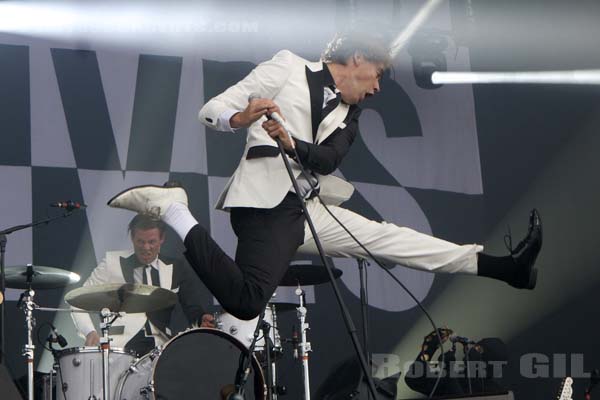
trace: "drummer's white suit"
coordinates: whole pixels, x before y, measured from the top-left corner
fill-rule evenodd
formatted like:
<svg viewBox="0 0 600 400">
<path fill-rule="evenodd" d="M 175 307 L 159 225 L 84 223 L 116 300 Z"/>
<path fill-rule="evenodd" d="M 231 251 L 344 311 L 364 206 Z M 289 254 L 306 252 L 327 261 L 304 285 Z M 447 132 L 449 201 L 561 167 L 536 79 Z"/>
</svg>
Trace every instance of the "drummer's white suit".
<svg viewBox="0 0 600 400">
<path fill-rule="evenodd" d="M 203 312 L 197 292 L 186 288 L 193 283 L 197 283 L 197 279 L 191 271 L 177 260 L 169 260 L 159 255 L 152 265 L 158 269 L 160 287 L 170 290 L 178 295 L 183 310 L 191 322 L 199 321 Z M 135 255 L 130 251 L 114 251 L 106 253 L 105 257 L 92 272 L 88 279 L 84 282 L 83 287 L 87 286 L 111 283 L 139 283 L 134 278 L 134 269 L 138 266 Z M 115 333 L 111 333 L 112 341 L 111 346 L 123 348 L 131 338 L 137 334 L 144 326 L 149 317 L 144 313 L 122 313 L 121 317 L 117 319 L 113 325 Z M 168 326 L 171 308 L 151 314 L 151 321 L 153 334 L 157 345 L 164 343 L 172 334 Z M 90 316 L 82 313 L 73 313 L 73 319 L 79 334 L 84 338 L 92 331 L 97 330 L 100 334 L 100 330 L 96 328 Z"/>
</svg>

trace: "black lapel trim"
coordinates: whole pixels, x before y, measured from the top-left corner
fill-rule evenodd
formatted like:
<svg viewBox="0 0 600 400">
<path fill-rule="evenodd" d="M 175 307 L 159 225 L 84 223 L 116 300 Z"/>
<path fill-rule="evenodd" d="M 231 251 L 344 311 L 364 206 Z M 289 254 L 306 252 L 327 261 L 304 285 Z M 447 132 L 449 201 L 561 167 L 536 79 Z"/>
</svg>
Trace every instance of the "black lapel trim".
<svg viewBox="0 0 600 400">
<path fill-rule="evenodd" d="M 259 146 L 254 146 L 248 149 L 246 157 L 247 160 L 265 157 L 276 157 L 280 155 L 279 151 L 277 147 L 266 145 L 257 145 Z"/>
<path fill-rule="evenodd" d="M 312 71 L 306 65 L 305 69 L 310 96 L 311 112 L 311 117 L 313 140 L 313 144 L 316 139 L 318 128 L 321 121 L 322 107 L 324 96 L 323 90 L 324 84 L 324 75 L 323 70 L 314 72 Z"/>
<path fill-rule="evenodd" d="M 133 254 L 126 258 L 120 256 L 120 261 L 122 272 L 124 278 L 126 283 L 134 283 L 134 268 L 139 267 L 135 254 Z"/>
<path fill-rule="evenodd" d="M 335 86 L 335 82 L 333 76 L 332 76 L 327 63 L 323 63 L 323 86 Z"/>
</svg>

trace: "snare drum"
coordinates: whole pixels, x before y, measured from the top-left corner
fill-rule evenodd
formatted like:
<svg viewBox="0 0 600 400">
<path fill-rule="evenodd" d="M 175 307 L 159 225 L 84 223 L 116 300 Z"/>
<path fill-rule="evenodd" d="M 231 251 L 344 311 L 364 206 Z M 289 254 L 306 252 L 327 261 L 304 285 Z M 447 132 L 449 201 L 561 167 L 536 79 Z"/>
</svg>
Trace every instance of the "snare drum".
<svg viewBox="0 0 600 400">
<path fill-rule="evenodd" d="M 179 400 L 214 399 L 221 399 L 221 391 L 234 384 L 241 353 L 247 351 L 242 343 L 224 332 L 210 328 L 196 328 L 183 332 L 166 343 L 162 349 L 157 349 L 141 358 L 126 371 L 118 385 L 116 400 L 142 400 L 175 399 Z M 246 399 L 265 400 L 265 388 L 263 373 L 256 359 L 253 355 L 251 361 L 252 370 L 245 387 Z M 249 397 L 252 392 L 255 397 Z"/>
<path fill-rule="evenodd" d="M 89 399 L 101 399 L 103 392 L 102 350 L 98 347 L 75 347 L 56 352 L 55 361 L 57 365 L 56 388 L 56 396 L 58 400 Z M 115 390 L 122 375 L 135 360 L 135 355 L 118 348 L 111 348 L 109 354 L 109 385 L 111 399 L 116 394 Z"/>
</svg>

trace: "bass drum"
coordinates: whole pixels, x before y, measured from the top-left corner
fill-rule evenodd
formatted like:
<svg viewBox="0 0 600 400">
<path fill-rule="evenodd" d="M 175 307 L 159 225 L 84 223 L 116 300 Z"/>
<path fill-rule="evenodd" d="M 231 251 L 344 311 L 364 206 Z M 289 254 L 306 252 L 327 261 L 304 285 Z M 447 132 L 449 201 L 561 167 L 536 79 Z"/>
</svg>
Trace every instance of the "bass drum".
<svg viewBox="0 0 600 400">
<path fill-rule="evenodd" d="M 247 351 L 244 345 L 227 333 L 212 328 L 198 328 L 183 332 L 166 343 L 162 349 L 151 352 L 132 365 L 122 377 L 117 388 L 117 399 L 124 400 L 194 400 L 198 399 L 221 400 L 224 393 L 229 393 L 235 380 L 241 353 Z M 253 355 L 251 372 L 245 387 L 246 399 L 265 400 L 265 384 L 262 371 L 255 357 Z"/>
</svg>

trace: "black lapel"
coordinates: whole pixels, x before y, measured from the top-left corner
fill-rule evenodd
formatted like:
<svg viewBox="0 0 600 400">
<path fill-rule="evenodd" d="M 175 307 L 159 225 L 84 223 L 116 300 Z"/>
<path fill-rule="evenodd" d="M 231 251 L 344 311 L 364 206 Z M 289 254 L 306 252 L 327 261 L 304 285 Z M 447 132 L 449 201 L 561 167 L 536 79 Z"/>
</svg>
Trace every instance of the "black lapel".
<svg viewBox="0 0 600 400">
<path fill-rule="evenodd" d="M 323 70 L 314 72 L 307 67 L 305 67 L 310 96 L 311 110 L 312 133 L 313 137 L 313 142 L 315 141 L 318 128 L 321 121 L 322 106 L 324 97 L 323 86 Z"/>
<path fill-rule="evenodd" d="M 309 88 L 311 105 L 311 116 L 313 139 L 313 144 L 316 140 L 316 137 L 319 126 L 324 116 L 323 112 L 324 90 L 325 86 L 332 86 L 336 84 L 326 63 L 324 63 L 322 70 L 314 72 L 307 67 L 305 67 L 306 71 L 307 80 Z M 339 104 L 339 100 L 336 105 L 331 110 L 335 109 Z"/>
<path fill-rule="evenodd" d="M 134 253 L 132 255 L 126 258 L 120 256 L 120 261 L 122 272 L 124 278 L 126 283 L 134 283 L 134 268 L 140 266 Z"/>
</svg>

